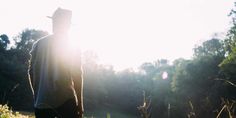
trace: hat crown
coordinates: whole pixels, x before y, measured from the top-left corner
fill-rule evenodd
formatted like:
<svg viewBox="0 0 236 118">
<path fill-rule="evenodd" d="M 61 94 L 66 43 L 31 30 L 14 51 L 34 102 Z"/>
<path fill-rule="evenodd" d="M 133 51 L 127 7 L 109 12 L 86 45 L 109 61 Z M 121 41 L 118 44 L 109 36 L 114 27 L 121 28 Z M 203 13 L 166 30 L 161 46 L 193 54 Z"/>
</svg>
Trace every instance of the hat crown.
<svg viewBox="0 0 236 118">
<path fill-rule="evenodd" d="M 53 14 L 51 18 L 54 19 L 69 19 L 70 20 L 72 16 L 72 11 L 67 9 L 57 8 L 57 9 Z"/>
</svg>

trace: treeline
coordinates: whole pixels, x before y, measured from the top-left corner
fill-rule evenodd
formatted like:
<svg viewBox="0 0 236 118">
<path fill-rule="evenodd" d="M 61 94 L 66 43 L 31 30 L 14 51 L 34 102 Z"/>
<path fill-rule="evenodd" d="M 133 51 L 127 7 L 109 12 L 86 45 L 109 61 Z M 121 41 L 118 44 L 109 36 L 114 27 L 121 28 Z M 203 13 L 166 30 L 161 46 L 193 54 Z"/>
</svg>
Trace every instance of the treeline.
<svg viewBox="0 0 236 118">
<path fill-rule="evenodd" d="M 154 118 L 183 118 L 188 116 L 192 118 L 198 117 L 201 118 L 215 118 L 220 112 L 224 105 L 231 105 L 236 98 L 236 86 L 232 83 L 236 83 L 234 76 L 234 72 L 232 72 L 236 66 L 232 66 L 233 62 L 232 53 L 225 47 L 230 45 L 224 40 L 213 38 L 204 42 L 200 45 L 194 48 L 194 54 L 192 60 L 180 59 L 175 60 L 171 65 L 168 60 L 162 59 L 152 62 L 143 63 L 140 67 L 140 71 L 136 73 L 133 69 L 129 69 L 119 72 L 115 72 L 112 68 L 112 66 L 104 66 L 98 65 L 92 60 L 89 62 L 85 62 L 84 68 L 85 70 L 85 103 L 87 104 L 86 108 L 90 111 L 104 110 L 105 108 L 109 113 L 109 109 L 116 109 L 125 113 L 139 116 L 137 106 L 143 105 L 143 91 L 145 91 L 147 97 L 150 97 L 151 101 L 151 113 Z M 225 118 L 228 114 L 228 113 L 225 108 L 220 115 Z M 235 113 L 235 108 L 234 104 L 229 110 L 231 114 Z M 168 73 L 168 79 L 163 79 L 163 73 Z"/>
<path fill-rule="evenodd" d="M 131 69 L 124 70 L 119 72 L 114 71 L 113 67 L 108 65 L 100 65 L 96 63 L 97 55 L 90 51 L 83 53 L 84 85 L 84 95 L 85 111 L 89 114 L 95 114 L 99 111 L 100 114 L 112 113 L 116 111 L 136 117 L 140 116 L 137 107 L 143 104 L 143 90 L 151 101 L 151 113 L 153 118 L 182 118 L 186 117 L 197 118 L 213 118 L 218 115 L 221 117 L 235 116 L 236 108 L 234 104 L 236 99 L 236 21 L 236 11 L 232 10 L 231 13 L 232 21 L 232 25 L 227 34 L 226 38 L 220 38 L 214 37 L 193 48 L 194 52 L 192 59 L 177 59 L 172 63 L 165 59 L 160 59 L 153 62 L 147 62 L 140 65 L 139 71 L 135 71 Z M 13 39 L 11 43 L 7 35 L 3 34 L 0 37 L 0 104 L 9 104 L 13 109 L 20 110 L 33 110 L 32 94 L 30 90 L 27 75 L 27 71 L 29 55 L 28 54 L 33 42 L 43 36 L 47 35 L 47 32 L 31 29 L 26 29 Z M 167 79 L 163 79 L 163 73 L 168 73 Z M 14 43 L 11 47 L 9 46 Z"/>
</svg>

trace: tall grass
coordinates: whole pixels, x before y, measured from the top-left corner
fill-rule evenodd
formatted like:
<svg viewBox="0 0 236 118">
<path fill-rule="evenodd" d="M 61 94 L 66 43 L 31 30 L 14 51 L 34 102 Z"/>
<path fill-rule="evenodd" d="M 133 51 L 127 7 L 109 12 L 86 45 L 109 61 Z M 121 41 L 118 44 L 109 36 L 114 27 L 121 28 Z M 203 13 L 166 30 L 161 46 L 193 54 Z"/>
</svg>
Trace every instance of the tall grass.
<svg viewBox="0 0 236 118">
<path fill-rule="evenodd" d="M 221 118 L 222 114 L 225 113 L 228 115 L 228 118 L 235 118 L 236 116 L 235 112 L 236 108 L 236 104 L 235 106 L 236 102 L 236 101 L 232 100 L 222 99 L 222 103 L 223 105 L 221 109 L 216 118 Z"/>
<path fill-rule="evenodd" d="M 137 107 L 140 113 L 141 113 L 141 117 L 144 118 L 151 118 L 151 98 L 150 97 L 146 97 L 145 92 L 144 90 L 143 95 L 143 105 L 142 105 L 138 107 Z"/>
</svg>

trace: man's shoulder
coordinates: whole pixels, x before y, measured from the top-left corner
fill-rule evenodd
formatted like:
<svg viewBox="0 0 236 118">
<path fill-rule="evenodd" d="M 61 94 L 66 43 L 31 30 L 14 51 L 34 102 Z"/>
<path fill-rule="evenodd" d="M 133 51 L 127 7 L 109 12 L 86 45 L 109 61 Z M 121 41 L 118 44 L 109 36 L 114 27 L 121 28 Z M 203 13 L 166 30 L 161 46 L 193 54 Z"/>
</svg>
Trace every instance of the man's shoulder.
<svg viewBox="0 0 236 118">
<path fill-rule="evenodd" d="M 37 40 L 34 44 L 34 45 L 39 44 L 46 43 L 51 39 L 53 38 L 53 35 L 49 35 L 45 36 Z"/>
<path fill-rule="evenodd" d="M 45 36 L 41 38 L 34 42 L 33 47 L 43 47 L 41 46 L 45 47 L 53 37 L 53 35 L 49 35 Z"/>
<path fill-rule="evenodd" d="M 45 44 L 47 44 L 50 39 L 52 39 L 53 36 L 52 35 L 48 35 L 46 36 L 45 36 L 39 39 L 33 43 L 32 48 L 30 52 L 31 53 L 39 47 L 46 46 Z"/>
</svg>

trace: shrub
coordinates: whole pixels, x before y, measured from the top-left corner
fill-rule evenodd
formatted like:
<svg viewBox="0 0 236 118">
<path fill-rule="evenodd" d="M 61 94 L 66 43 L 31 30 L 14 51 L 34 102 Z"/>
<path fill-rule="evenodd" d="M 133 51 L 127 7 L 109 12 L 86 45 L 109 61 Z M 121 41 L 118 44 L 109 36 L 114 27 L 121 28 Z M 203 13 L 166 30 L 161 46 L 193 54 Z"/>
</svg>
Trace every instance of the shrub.
<svg viewBox="0 0 236 118">
<path fill-rule="evenodd" d="M 0 105 L 0 118 L 35 118 L 31 116 L 29 116 L 23 115 L 18 112 L 14 112 L 6 105 Z"/>
</svg>

